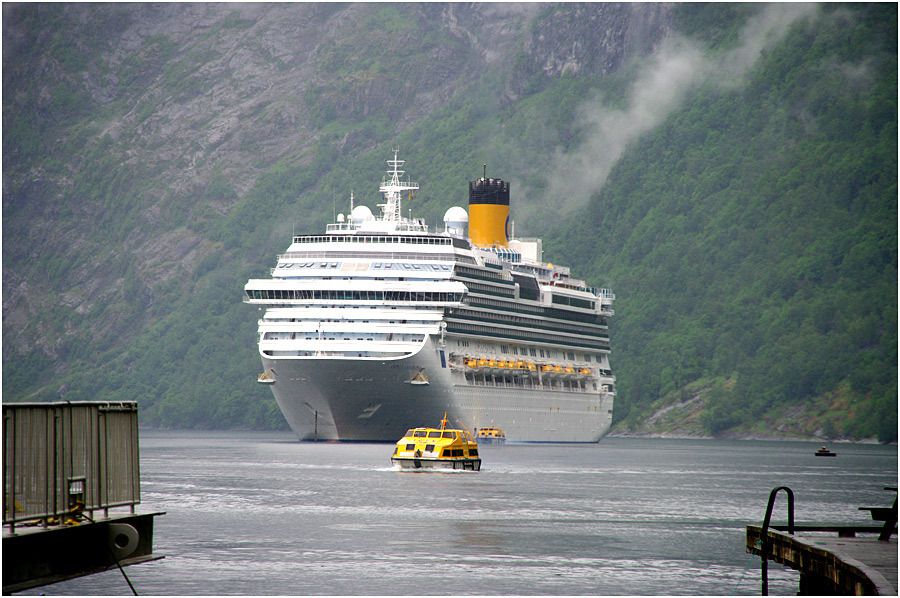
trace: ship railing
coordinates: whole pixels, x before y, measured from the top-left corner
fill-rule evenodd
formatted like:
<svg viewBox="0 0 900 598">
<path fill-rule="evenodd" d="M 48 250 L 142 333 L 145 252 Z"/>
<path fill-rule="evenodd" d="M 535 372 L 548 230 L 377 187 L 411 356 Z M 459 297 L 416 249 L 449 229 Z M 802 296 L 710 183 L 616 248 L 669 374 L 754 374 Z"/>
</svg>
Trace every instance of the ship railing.
<svg viewBox="0 0 900 598">
<path fill-rule="evenodd" d="M 343 258 L 362 258 L 383 260 L 396 259 L 410 259 L 430 261 L 439 261 L 475 263 L 471 257 L 452 254 L 404 253 L 398 252 L 336 252 L 332 251 L 326 252 L 289 252 L 275 256 L 278 260 L 302 258 L 332 260 Z"/>
<path fill-rule="evenodd" d="M 344 223 L 334 223 L 326 225 L 326 233 L 346 232 L 364 230 L 369 230 L 365 223 L 342 222 Z M 418 221 L 403 221 L 396 224 L 396 227 L 387 232 L 429 232 L 428 226 L 424 222 Z"/>
<path fill-rule="evenodd" d="M 567 386 L 561 382 L 553 382 L 543 378 L 539 379 L 528 376 L 514 376 L 512 381 L 507 382 L 503 378 L 491 377 L 479 374 L 466 372 L 465 377 L 467 381 L 470 385 L 477 386 L 501 388 L 519 388 L 545 390 L 556 390 L 577 393 L 589 393 L 594 394 L 597 392 L 594 388 L 583 387 L 579 385 L 571 385 Z"/>
<path fill-rule="evenodd" d="M 3 405 L 4 479 L 3 524 L 13 533 L 17 524 L 35 524 L 45 526 L 64 521 L 74 513 L 87 512 L 91 518 L 95 510 L 102 510 L 106 518 L 111 507 L 129 507 L 133 514 L 135 504 L 140 503 L 140 495 L 137 402 L 83 402 L 23 403 Z"/>
</svg>

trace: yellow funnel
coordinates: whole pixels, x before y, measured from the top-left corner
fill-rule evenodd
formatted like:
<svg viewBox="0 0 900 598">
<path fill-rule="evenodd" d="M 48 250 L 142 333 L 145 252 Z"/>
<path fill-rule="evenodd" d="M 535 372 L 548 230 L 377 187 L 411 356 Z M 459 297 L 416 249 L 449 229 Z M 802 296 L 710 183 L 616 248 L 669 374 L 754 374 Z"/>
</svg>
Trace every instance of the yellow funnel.
<svg viewBox="0 0 900 598">
<path fill-rule="evenodd" d="M 491 179 L 483 178 L 469 183 L 469 236 L 473 244 L 483 247 L 496 246 L 506 247 L 508 243 L 509 205 L 509 183 L 505 182 L 500 179 Z"/>
</svg>

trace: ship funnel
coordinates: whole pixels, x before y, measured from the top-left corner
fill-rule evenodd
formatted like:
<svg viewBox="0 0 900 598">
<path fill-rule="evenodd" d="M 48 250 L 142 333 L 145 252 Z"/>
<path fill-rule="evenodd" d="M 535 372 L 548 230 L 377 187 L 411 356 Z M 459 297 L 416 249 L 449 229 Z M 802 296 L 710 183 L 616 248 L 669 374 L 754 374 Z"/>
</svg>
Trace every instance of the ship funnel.
<svg viewBox="0 0 900 598">
<path fill-rule="evenodd" d="M 469 237 L 474 245 L 484 247 L 496 246 L 507 247 L 509 236 L 508 230 L 509 222 L 509 183 L 502 180 L 484 177 L 469 183 Z"/>
</svg>

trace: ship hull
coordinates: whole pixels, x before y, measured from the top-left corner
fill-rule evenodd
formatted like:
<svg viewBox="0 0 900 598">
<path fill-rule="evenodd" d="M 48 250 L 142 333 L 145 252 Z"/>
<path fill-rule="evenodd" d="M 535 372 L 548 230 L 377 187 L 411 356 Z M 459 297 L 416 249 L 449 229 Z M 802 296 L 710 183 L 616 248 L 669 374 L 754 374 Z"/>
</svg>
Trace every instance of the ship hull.
<svg viewBox="0 0 900 598">
<path fill-rule="evenodd" d="M 392 466 L 404 470 L 450 470 L 473 471 L 480 471 L 481 459 L 454 459 L 450 460 L 433 458 L 434 459 L 416 458 L 395 458 L 391 459 Z"/>
<path fill-rule="evenodd" d="M 263 359 L 263 368 L 274 370 L 276 382 L 269 387 L 291 428 L 301 440 L 324 440 L 394 442 L 408 429 L 441 419 L 445 411 L 451 426 L 474 431 L 487 426 L 503 428 L 509 442 L 596 442 L 608 432 L 611 423 L 613 395 L 590 392 L 575 392 L 556 389 L 475 385 L 467 381 L 463 371 L 451 368 L 449 352 L 431 336 L 423 345 L 420 351 L 406 358 L 394 360 L 360 359 Z"/>
</svg>

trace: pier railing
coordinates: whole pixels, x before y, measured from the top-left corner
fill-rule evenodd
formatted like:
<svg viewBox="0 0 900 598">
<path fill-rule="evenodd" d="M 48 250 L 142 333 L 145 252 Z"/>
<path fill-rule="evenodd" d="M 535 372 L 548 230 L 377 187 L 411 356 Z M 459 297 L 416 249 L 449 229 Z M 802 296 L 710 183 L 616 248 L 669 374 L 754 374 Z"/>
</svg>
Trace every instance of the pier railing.
<svg viewBox="0 0 900 598">
<path fill-rule="evenodd" d="M 44 526 L 63 523 L 73 513 L 85 512 L 92 516 L 94 511 L 102 509 L 107 517 L 109 508 L 128 506 L 134 513 L 134 505 L 140 502 L 140 493 L 137 406 L 135 402 L 57 402 L 49 403 L 3 404 L 3 458 L 4 468 L 3 525 L 13 532 L 17 524 L 36 523 Z"/>
</svg>

